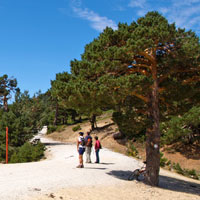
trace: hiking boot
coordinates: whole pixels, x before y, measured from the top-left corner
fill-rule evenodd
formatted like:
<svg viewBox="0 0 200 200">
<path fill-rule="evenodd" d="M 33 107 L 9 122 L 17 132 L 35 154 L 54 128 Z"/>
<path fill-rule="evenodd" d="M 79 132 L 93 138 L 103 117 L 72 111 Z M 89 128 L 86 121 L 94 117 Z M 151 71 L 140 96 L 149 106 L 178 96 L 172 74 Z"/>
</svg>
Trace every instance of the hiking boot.
<svg viewBox="0 0 200 200">
<path fill-rule="evenodd" d="M 75 168 L 84 168 L 84 165 L 79 165 Z"/>
</svg>

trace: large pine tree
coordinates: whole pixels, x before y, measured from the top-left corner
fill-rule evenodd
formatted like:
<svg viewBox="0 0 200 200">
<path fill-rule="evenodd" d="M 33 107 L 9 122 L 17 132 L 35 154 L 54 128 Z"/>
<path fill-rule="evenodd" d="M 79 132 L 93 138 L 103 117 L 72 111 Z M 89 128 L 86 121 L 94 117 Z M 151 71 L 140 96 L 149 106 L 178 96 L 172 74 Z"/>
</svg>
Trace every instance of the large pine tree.
<svg viewBox="0 0 200 200">
<path fill-rule="evenodd" d="M 17 90 L 16 86 L 17 88 L 17 81 L 16 79 L 11 77 L 12 78 L 8 78 L 8 76 L 9 75 L 5 74 L 4 75 L 0 77 L 0 99 L 3 103 L 3 107 L 6 112 L 8 111 L 8 101 L 11 97 L 11 93 L 16 91 Z"/>
<path fill-rule="evenodd" d="M 123 101 L 125 97 L 130 96 L 135 99 L 134 111 L 144 115 L 149 122 L 146 128 L 146 148 L 147 172 L 146 181 L 148 184 L 156 186 L 159 182 L 160 148 L 160 117 L 169 114 L 182 112 L 182 110 L 190 108 L 196 98 L 198 98 L 200 75 L 200 61 L 199 54 L 200 50 L 199 39 L 193 31 L 185 31 L 184 29 L 176 28 L 175 24 L 169 24 L 165 18 L 157 12 L 148 12 L 145 16 L 130 24 L 119 24 L 118 29 L 114 31 L 110 28 L 106 28 L 97 39 L 87 45 L 80 61 L 75 60 L 72 64 L 73 74 L 80 77 L 85 81 L 98 84 L 98 93 L 100 99 L 106 99 L 108 103 L 113 101 L 118 104 Z M 102 94 L 105 90 L 107 93 Z"/>
</svg>

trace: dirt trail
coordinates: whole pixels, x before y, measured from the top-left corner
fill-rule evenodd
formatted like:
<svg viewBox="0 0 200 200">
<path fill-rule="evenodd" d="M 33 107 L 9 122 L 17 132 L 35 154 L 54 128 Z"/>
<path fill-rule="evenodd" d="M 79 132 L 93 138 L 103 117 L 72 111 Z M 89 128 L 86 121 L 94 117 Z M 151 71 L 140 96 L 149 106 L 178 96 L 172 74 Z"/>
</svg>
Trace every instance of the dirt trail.
<svg viewBox="0 0 200 200">
<path fill-rule="evenodd" d="M 54 191 L 62 189 L 62 188 L 90 186 L 97 185 L 111 185 L 120 184 L 122 180 L 112 176 L 112 171 L 118 171 L 122 169 L 126 172 L 135 168 L 139 166 L 139 162 L 125 156 L 110 151 L 106 149 L 103 149 L 100 154 L 102 157 L 101 164 L 87 164 L 84 169 L 77 169 L 76 167 L 78 163 L 78 156 L 75 145 L 73 144 L 62 143 L 42 138 L 42 141 L 47 144 L 47 148 L 48 159 L 39 162 L 16 164 L 0 165 L 0 200 L 12 200 L 19 199 L 21 200 L 26 199 L 31 196 L 33 197 L 42 194 L 50 193 Z M 92 158 L 94 162 L 94 153 L 92 153 Z"/>
<path fill-rule="evenodd" d="M 120 199 L 124 199 L 128 200 L 135 199 L 182 199 L 200 199 L 200 182 L 189 179 L 167 171 L 161 170 L 160 187 L 162 188 L 153 188 L 137 181 L 127 181 L 127 178 L 130 172 L 141 165 L 139 161 L 121 154 L 113 152 L 105 148 L 102 149 L 100 153 L 101 159 L 101 164 L 85 164 L 85 169 L 77 169 L 76 166 L 78 162 L 77 154 L 75 145 L 73 144 L 57 142 L 43 137 L 42 141 L 47 144 L 47 159 L 39 162 L 18 164 L 0 165 L 0 200 L 29 200 L 66 199 L 77 199 L 88 200 L 111 199 L 109 200 Z M 94 153 L 92 153 L 92 159 L 94 162 Z"/>
</svg>

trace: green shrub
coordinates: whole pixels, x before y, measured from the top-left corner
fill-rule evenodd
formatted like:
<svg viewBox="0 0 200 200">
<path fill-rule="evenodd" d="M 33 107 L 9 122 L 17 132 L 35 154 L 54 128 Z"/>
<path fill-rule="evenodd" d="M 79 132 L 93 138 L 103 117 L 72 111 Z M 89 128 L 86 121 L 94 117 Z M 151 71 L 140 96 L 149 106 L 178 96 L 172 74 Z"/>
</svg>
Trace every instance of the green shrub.
<svg viewBox="0 0 200 200">
<path fill-rule="evenodd" d="M 192 169 L 193 170 L 186 169 L 182 169 L 179 163 L 173 163 L 173 170 L 174 168 L 176 172 L 182 175 L 195 179 L 200 180 L 200 174 L 197 174 L 196 170 Z"/>
<path fill-rule="evenodd" d="M 127 147 L 127 154 L 130 156 L 134 157 L 138 157 L 138 151 L 131 141 L 129 141 Z"/>
<path fill-rule="evenodd" d="M 174 163 L 173 166 L 173 170 L 174 168 L 176 172 L 180 174 L 184 175 L 184 171 L 181 167 L 179 163 Z"/>
<path fill-rule="evenodd" d="M 165 158 L 163 153 L 161 151 L 160 154 L 160 165 L 161 167 L 165 167 L 165 166 L 170 164 L 170 163 L 167 158 Z"/>
<path fill-rule="evenodd" d="M 0 162 L 5 162 L 6 158 L 6 145 L 5 144 L 1 144 L 0 147 Z M 14 152 L 16 148 L 9 146 L 8 147 L 8 156 L 12 155 Z"/>
<path fill-rule="evenodd" d="M 199 135 L 200 115 L 200 107 L 197 107 L 195 106 L 187 112 L 182 115 L 178 116 L 175 116 L 171 117 L 169 121 L 161 123 L 160 127 L 161 129 L 162 135 L 161 140 L 162 144 L 172 144 L 176 142 L 180 142 L 184 144 L 199 142 L 200 134 Z"/>
<path fill-rule="evenodd" d="M 41 143 L 39 141 L 39 143 L 35 145 L 31 145 L 31 144 L 27 142 L 22 146 L 17 148 L 15 152 L 12 154 L 9 162 L 12 163 L 19 163 L 28 162 L 37 161 L 41 159 L 44 155 L 45 146 Z"/>
<path fill-rule="evenodd" d="M 76 125 L 78 126 L 75 126 L 71 129 L 75 132 L 79 130 L 81 130 L 81 129 L 80 125 Z"/>
<path fill-rule="evenodd" d="M 138 134 L 137 141 L 141 143 L 145 143 L 146 139 L 146 135 L 144 135 L 140 134 L 139 136 Z"/>
<path fill-rule="evenodd" d="M 166 164 L 167 166 L 171 166 L 171 161 L 169 159 Z"/>
<path fill-rule="evenodd" d="M 185 174 L 189 177 L 195 179 L 199 180 L 198 179 L 200 178 L 197 173 L 196 170 L 192 169 L 193 170 L 185 170 Z"/>
<path fill-rule="evenodd" d="M 48 128 L 47 134 L 49 134 L 55 131 L 56 131 L 57 127 L 53 125 L 49 125 Z"/>
<path fill-rule="evenodd" d="M 65 130 L 65 126 L 61 125 L 63 126 L 58 126 L 56 129 L 57 132 L 61 132 Z"/>
</svg>

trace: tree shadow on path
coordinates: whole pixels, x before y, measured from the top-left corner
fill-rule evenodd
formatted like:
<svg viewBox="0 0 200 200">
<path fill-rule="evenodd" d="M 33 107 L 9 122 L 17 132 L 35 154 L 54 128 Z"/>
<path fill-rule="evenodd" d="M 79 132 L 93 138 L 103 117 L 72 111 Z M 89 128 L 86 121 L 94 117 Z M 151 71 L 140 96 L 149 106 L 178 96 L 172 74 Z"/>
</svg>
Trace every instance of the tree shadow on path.
<svg viewBox="0 0 200 200">
<path fill-rule="evenodd" d="M 103 163 L 99 163 L 97 164 L 104 165 L 114 165 L 116 163 L 109 163 L 101 162 Z"/>
<path fill-rule="evenodd" d="M 165 189 L 173 191 L 188 193 L 198 195 L 200 196 L 200 183 L 196 183 L 188 181 L 175 178 L 165 176 L 161 175 L 160 174 L 159 181 L 159 187 Z M 132 171 L 114 170 L 113 170 L 108 173 L 107 174 L 123 180 L 127 180 L 128 182 L 128 178 L 132 172 Z"/>
<path fill-rule="evenodd" d="M 175 191 L 189 193 L 193 194 L 200 195 L 200 184 L 188 181 L 182 180 L 175 178 L 165 176 L 161 175 L 160 176 L 159 183 L 159 187 L 161 188 L 170 190 Z"/>
</svg>

